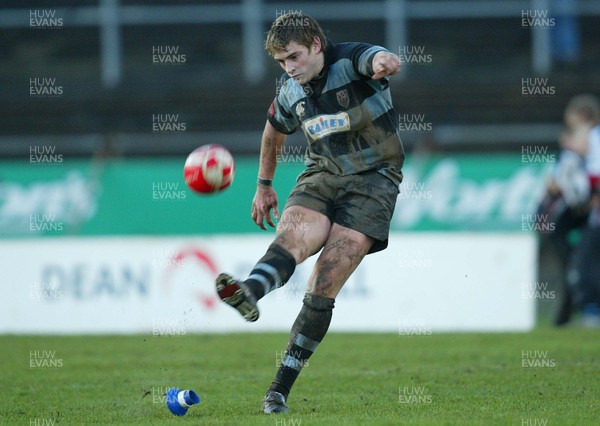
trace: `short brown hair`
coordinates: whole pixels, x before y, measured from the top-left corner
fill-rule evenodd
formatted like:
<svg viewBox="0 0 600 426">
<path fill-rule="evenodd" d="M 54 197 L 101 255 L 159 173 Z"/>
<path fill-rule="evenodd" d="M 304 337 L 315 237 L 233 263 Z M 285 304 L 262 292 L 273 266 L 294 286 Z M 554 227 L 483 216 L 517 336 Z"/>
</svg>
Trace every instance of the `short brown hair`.
<svg viewBox="0 0 600 426">
<path fill-rule="evenodd" d="M 582 116 L 587 121 L 591 123 L 596 124 L 600 122 L 600 103 L 595 95 L 588 94 L 582 94 L 571 98 L 566 107 L 565 114 L 577 114 Z"/>
<path fill-rule="evenodd" d="M 327 43 L 324 33 L 318 22 L 313 18 L 301 12 L 290 12 L 277 17 L 267 34 L 265 42 L 265 48 L 272 57 L 278 51 L 284 50 L 289 43 L 293 41 L 310 49 L 315 37 L 320 38 L 322 49 L 325 50 Z"/>
</svg>

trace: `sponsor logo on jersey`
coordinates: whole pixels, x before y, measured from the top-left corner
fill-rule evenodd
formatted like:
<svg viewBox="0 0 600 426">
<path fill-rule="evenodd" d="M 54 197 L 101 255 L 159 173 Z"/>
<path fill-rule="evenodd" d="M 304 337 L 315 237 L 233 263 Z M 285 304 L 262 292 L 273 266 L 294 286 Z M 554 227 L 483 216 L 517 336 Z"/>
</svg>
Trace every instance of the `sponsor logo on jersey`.
<svg viewBox="0 0 600 426">
<path fill-rule="evenodd" d="M 303 125 L 306 134 L 314 141 L 319 140 L 333 133 L 348 131 L 350 130 L 350 124 L 349 115 L 345 112 L 341 112 L 337 114 L 331 114 L 321 115 L 305 121 Z"/>
</svg>

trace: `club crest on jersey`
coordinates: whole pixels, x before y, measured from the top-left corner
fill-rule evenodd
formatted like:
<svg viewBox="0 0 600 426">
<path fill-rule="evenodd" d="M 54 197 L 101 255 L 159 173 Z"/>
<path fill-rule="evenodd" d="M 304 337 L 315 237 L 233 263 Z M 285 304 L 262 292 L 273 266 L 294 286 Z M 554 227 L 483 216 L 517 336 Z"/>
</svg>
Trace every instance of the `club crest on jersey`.
<svg viewBox="0 0 600 426">
<path fill-rule="evenodd" d="M 321 139 L 331 134 L 350 130 L 350 124 L 349 115 L 345 112 L 341 112 L 337 114 L 331 114 L 321 115 L 305 121 L 303 125 L 305 133 L 314 141 Z"/>
<path fill-rule="evenodd" d="M 300 118 L 305 114 L 305 110 L 304 106 L 305 102 L 303 101 L 297 104 L 295 109 L 296 113 L 296 115 Z"/>
<path fill-rule="evenodd" d="M 337 100 L 340 106 L 347 108 L 349 105 L 349 97 L 347 89 L 342 89 L 344 90 L 337 91 L 336 94 Z"/>
</svg>

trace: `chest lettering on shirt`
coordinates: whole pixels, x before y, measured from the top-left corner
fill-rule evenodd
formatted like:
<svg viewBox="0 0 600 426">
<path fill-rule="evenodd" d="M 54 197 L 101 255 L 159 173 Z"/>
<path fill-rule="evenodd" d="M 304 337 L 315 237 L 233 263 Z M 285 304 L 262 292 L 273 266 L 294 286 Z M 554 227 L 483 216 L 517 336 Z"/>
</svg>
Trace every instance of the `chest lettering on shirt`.
<svg viewBox="0 0 600 426">
<path fill-rule="evenodd" d="M 331 134 L 348 131 L 350 130 L 350 121 L 348 113 L 344 112 L 342 112 L 335 114 L 324 114 L 310 119 L 303 122 L 303 127 L 306 134 L 314 141 L 319 140 Z"/>
</svg>

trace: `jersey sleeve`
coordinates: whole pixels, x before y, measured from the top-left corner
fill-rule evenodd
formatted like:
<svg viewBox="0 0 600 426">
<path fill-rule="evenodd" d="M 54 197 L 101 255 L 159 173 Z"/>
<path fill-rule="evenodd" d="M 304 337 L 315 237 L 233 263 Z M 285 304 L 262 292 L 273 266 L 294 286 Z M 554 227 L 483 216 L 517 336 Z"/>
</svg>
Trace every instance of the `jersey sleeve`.
<svg viewBox="0 0 600 426">
<path fill-rule="evenodd" d="M 279 99 L 279 95 L 275 97 L 268 110 L 267 117 L 270 124 L 278 131 L 284 134 L 292 134 L 298 129 L 298 122 L 292 113 L 286 110 Z"/>
<path fill-rule="evenodd" d="M 588 144 L 588 149 L 586 163 L 586 167 L 588 174 L 590 183 L 595 192 L 600 192 L 600 125 L 593 128 L 590 132 Z"/>
<path fill-rule="evenodd" d="M 578 154 L 565 148 L 561 153 L 553 171 L 552 176 L 557 186 L 560 188 L 562 196 L 568 206 L 575 207 L 584 203 L 589 199 L 590 193 L 590 184 L 588 180 L 585 165 L 585 159 Z"/>
<path fill-rule="evenodd" d="M 372 61 L 375 54 L 381 51 L 389 51 L 381 46 L 364 43 L 352 43 L 350 55 L 354 69 L 359 74 L 365 77 L 371 78 L 374 73 L 372 67 Z"/>
</svg>

